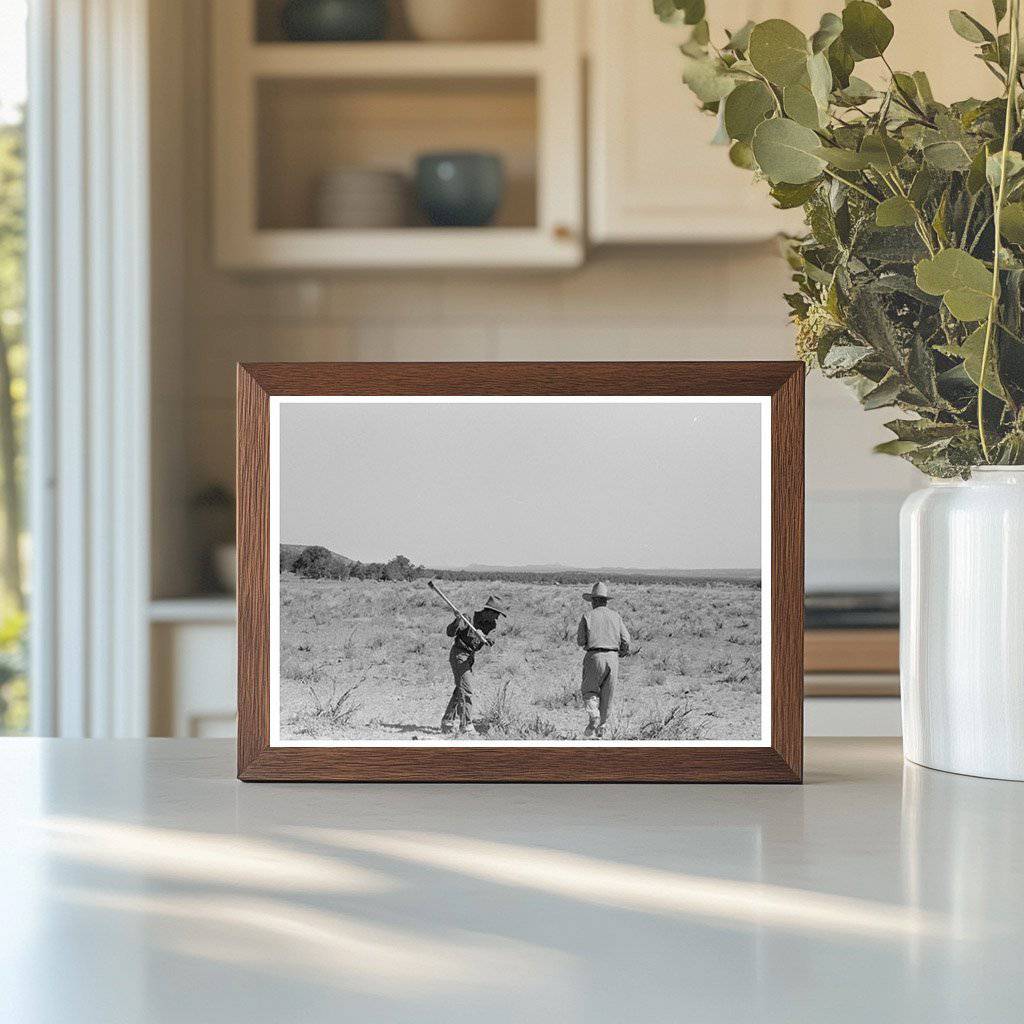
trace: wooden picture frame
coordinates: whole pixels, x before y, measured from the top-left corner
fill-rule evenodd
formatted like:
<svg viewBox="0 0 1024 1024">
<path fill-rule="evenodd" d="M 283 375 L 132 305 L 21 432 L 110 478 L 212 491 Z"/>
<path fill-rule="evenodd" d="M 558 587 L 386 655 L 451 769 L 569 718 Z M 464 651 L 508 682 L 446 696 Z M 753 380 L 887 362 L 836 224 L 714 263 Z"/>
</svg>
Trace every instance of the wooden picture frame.
<svg viewBox="0 0 1024 1024">
<path fill-rule="evenodd" d="M 802 777 L 803 653 L 804 366 L 797 361 L 747 362 L 287 363 L 239 364 L 237 372 L 238 710 L 238 778 L 245 781 L 349 781 L 800 782 Z M 270 737 L 270 572 L 277 569 L 277 554 L 270 551 L 270 401 L 276 396 L 764 396 L 770 408 L 770 648 L 770 739 L 760 746 L 565 746 L 538 742 L 529 746 L 273 746 Z"/>
</svg>

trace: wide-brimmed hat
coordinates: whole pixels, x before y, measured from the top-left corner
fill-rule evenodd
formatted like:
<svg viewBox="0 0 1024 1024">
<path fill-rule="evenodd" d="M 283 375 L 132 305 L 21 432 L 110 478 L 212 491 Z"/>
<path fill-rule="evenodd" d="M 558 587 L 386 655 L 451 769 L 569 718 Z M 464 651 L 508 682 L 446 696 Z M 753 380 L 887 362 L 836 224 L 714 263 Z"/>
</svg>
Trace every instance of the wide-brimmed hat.
<svg viewBox="0 0 1024 1024">
<path fill-rule="evenodd" d="M 488 610 L 495 612 L 499 616 L 507 616 L 507 610 L 497 598 L 490 596 L 481 610 L 485 611 Z"/>
<path fill-rule="evenodd" d="M 590 601 L 602 598 L 607 600 L 609 596 L 607 585 L 600 581 L 595 583 L 590 593 L 583 593 L 584 600 Z"/>
</svg>

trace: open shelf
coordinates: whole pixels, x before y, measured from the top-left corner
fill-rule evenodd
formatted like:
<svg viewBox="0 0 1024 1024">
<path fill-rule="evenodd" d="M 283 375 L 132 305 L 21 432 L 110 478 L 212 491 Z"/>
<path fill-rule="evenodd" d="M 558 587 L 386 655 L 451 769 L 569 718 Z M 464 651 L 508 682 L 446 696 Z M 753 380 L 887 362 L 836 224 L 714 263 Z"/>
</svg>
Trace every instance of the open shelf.
<svg viewBox="0 0 1024 1024">
<path fill-rule="evenodd" d="M 532 38 L 499 42 L 443 43 L 413 41 L 398 22 L 395 37 L 380 42 L 314 43 L 280 41 L 278 0 L 219 0 L 213 8 L 214 241 L 217 265 L 234 269 L 381 267 L 564 267 L 583 261 L 581 60 L 575 0 L 539 0 L 530 3 Z M 423 153 L 456 150 L 499 154 L 506 182 L 500 207 L 488 226 L 456 229 L 431 227 L 413 202 L 406 218 L 381 217 L 377 223 L 408 221 L 401 227 L 357 229 L 319 225 L 315 197 L 325 175 L 351 167 L 398 172 L 406 177 L 411 195 L 416 158 Z M 352 219 L 373 224 L 369 216 Z"/>
<path fill-rule="evenodd" d="M 506 173 L 504 195 L 491 227 L 467 229 L 466 234 L 509 228 L 536 228 L 537 219 L 536 97 L 533 79 L 421 80 L 396 79 L 276 79 L 259 82 L 256 108 L 259 144 L 257 172 L 258 230 L 332 230 L 316 223 L 314 198 L 322 176 L 339 167 L 361 166 L 398 172 L 404 176 L 409 194 L 406 229 L 431 230 L 412 197 L 415 163 L 418 155 L 430 151 L 477 150 L 499 154 Z M 352 239 L 358 246 L 375 245 L 377 230 Z M 446 228 L 442 233 L 452 241 L 453 231 Z"/>
<path fill-rule="evenodd" d="M 247 50 L 246 62 L 252 74 L 257 78 L 294 77 L 437 77 L 532 75 L 540 70 L 544 53 L 536 44 L 524 42 L 471 44 L 403 42 L 343 43 L 283 43 L 253 46 Z"/>
<path fill-rule="evenodd" d="M 537 0 L 505 0 L 503 7 L 504 21 L 496 26 L 492 18 L 487 26 L 492 33 L 505 40 L 531 42 L 536 40 L 538 35 Z M 260 46 L 286 41 L 282 25 L 282 13 L 286 0 L 251 0 L 254 17 L 250 20 L 252 40 Z M 410 18 L 406 9 L 406 0 L 389 0 L 387 25 L 385 41 L 419 42 L 415 33 L 415 18 Z M 436 2 L 436 0 L 419 0 L 420 3 Z M 299 43 L 300 46 L 313 46 L 313 43 Z M 373 45 L 356 42 L 356 46 Z M 488 45 L 484 44 L 468 43 L 463 45 Z"/>
</svg>

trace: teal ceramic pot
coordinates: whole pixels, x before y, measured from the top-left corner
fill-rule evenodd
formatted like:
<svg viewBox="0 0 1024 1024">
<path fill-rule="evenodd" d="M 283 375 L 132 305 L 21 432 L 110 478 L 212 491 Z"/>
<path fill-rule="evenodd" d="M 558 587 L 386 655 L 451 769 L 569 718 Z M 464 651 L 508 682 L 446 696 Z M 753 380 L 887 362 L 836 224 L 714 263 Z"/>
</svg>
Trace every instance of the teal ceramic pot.
<svg viewBox="0 0 1024 1024">
<path fill-rule="evenodd" d="M 490 224 L 504 196 L 504 171 L 502 159 L 494 154 L 475 152 L 440 152 L 425 154 L 418 158 L 416 170 L 416 190 L 420 205 L 430 221 L 434 226 L 475 227 Z"/>
<path fill-rule="evenodd" d="M 383 37 L 387 26 L 387 0 L 288 0 L 282 11 L 281 20 L 284 33 L 289 40 L 308 42 L 360 41 L 378 40 Z"/>
</svg>

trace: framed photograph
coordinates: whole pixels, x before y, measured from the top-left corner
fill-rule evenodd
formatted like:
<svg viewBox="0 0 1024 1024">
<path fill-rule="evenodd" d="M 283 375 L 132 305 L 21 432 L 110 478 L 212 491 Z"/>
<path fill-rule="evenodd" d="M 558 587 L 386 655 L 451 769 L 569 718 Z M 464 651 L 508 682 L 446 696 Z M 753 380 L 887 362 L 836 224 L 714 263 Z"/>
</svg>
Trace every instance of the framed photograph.
<svg viewBox="0 0 1024 1024">
<path fill-rule="evenodd" d="M 242 780 L 799 782 L 802 774 L 803 520 L 803 365 L 798 362 L 604 362 L 600 363 L 353 363 L 242 364 L 238 369 L 238 774 Z"/>
</svg>

